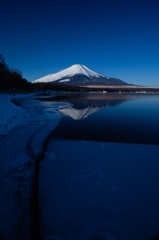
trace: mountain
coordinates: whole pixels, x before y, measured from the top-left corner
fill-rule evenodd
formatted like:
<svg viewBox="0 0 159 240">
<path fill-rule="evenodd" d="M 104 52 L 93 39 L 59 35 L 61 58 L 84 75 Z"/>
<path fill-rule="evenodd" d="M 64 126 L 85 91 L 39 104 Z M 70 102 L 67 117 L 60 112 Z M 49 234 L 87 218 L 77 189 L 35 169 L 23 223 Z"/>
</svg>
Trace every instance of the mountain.
<svg viewBox="0 0 159 240">
<path fill-rule="evenodd" d="M 93 71 L 86 67 L 86 66 L 78 64 L 75 64 L 68 68 L 59 72 L 54 74 L 50 74 L 34 81 L 31 83 L 48 83 L 50 84 L 55 83 L 69 85 L 76 85 L 80 86 L 95 85 L 128 85 L 128 84 L 120 80 L 121 79 L 107 77 Z"/>
</svg>

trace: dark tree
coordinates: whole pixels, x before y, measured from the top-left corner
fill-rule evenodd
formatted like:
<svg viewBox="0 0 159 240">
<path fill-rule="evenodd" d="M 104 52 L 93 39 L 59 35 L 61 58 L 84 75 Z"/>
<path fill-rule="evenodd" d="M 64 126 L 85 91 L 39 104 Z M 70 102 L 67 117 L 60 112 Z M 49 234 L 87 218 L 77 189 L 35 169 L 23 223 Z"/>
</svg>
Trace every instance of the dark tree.
<svg viewBox="0 0 159 240">
<path fill-rule="evenodd" d="M 0 89 L 15 89 L 19 90 L 28 91 L 32 90 L 32 88 L 31 83 L 30 83 L 25 79 L 22 76 L 22 72 L 17 69 L 9 69 L 9 68 L 5 62 L 5 60 L 1 53 L 0 55 Z"/>
<path fill-rule="evenodd" d="M 0 71 L 8 71 L 8 67 L 6 63 L 5 64 L 5 60 L 2 55 L 1 53 L 0 56 Z"/>
</svg>

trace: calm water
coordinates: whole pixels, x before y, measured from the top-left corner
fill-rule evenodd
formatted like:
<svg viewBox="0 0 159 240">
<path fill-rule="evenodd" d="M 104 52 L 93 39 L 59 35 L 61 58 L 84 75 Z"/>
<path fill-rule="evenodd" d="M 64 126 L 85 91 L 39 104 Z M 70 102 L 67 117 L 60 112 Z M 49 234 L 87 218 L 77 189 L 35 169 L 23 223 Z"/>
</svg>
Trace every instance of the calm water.
<svg viewBox="0 0 159 240">
<path fill-rule="evenodd" d="M 49 99 L 50 101 L 65 102 L 70 103 L 70 107 L 66 109 L 60 110 L 62 117 L 59 125 L 54 132 L 52 136 L 69 139 L 84 140 L 90 140 L 110 142 L 138 143 L 143 144 L 152 144 L 159 145 L 159 129 L 158 125 L 159 121 L 159 95 L 154 94 L 61 94 Z M 44 98 L 43 97 L 42 101 L 49 100 Z"/>
<path fill-rule="evenodd" d="M 159 116 L 159 95 L 139 94 L 62 94 L 49 98 L 43 98 L 39 100 L 45 101 L 62 102 L 70 103 L 70 107 L 58 110 L 62 113 L 62 118 L 58 126 L 53 132 L 48 141 L 45 151 L 46 153 L 40 168 L 39 177 L 39 199 L 40 204 L 42 233 L 43 239 L 51 239 L 46 237 L 49 235 L 54 237 L 53 239 L 84 240 L 100 240 L 104 239 L 111 240 L 148 240 L 159 232 L 159 194 L 158 175 L 159 163 L 158 159 L 159 151 L 158 146 L 142 145 L 145 144 L 153 144 L 158 145 L 159 127 L 158 128 Z M 110 142 L 140 143 L 138 144 L 113 144 Z M 72 139 L 81 140 L 95 140 L 93 141 L 71 141 Z M 97 237 L 96 234 L 103 234 Z"/>
</svg>

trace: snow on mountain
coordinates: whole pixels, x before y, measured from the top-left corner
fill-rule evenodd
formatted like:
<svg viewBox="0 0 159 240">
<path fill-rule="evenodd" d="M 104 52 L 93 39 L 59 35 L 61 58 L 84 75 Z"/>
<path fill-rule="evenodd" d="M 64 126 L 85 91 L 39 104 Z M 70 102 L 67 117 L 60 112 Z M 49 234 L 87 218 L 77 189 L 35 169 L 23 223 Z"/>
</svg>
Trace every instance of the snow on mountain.
<svg viewBox="0 0 159 240">
<path fill-rule="evenodd" d="M 88 77 L 92 77 L 99 78 L 101 77 L 104 78 L 106 77 L 93 71 L 86 67 L 86 66 L 78 64 L 75 64 L 68 68 L 59 72 L 54 74 L 50 74 L 46 76 L 41 78 L 34 81 L 33 82 L 33 83 L 42 82 L 51 82 L 59 80 L 63 78 L 67 78 L 67 82 L 69 79 L 69 77 L 71 77 L 75 75 L 80 74 L 84 75 Z"/>
<path fill-rule="evenodd" d="M 63 80 L 59 81 L 61 82 L 69 82 L 71 80 L 69 79 L 65 79 Z"/>
<path fill-rule="evenodd" d="M 84 65 L 76 64 L 68 68 L 59 72 L 54 74 L 50 74 L 34 81 L 32 82 L 35 83 L 48 83 L 52 84 L 52 83 L 68 85 L 76 86 L 80 86 L 99 85 L 106 85 L 104 86 L 111 85 L 127 85 L 127 83 L 126 83 L 121 80 L 116 78 L 106 77 L 102 75 L 91 70 L 85 66 Z"/>
</svg>

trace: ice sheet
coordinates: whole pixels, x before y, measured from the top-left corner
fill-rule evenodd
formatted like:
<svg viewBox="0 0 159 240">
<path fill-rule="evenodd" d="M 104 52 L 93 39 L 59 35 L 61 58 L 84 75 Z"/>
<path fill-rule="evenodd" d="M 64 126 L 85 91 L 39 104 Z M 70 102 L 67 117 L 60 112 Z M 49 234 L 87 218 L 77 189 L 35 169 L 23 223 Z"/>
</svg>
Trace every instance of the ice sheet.
<svg viewBox="0 0 159 240">
<path fill-rule="evenodd" d="M 68 107 L 70 104 L 55 103 L 57 104 L 43 103 L 35 100 L 31 96 L 30 98 L 19 96 L 18 102 L 22 104 L 23 108 L 15 106 L 8 100 L 13 97 L 8 95 L 4 97 L 6 104 L 8 101 L 7 109 L 12 112 L 5 115 L 6 119 L 1 117 L 1 122 L 7 119 L 15 118 L 14 124 L 12 126 L 12 130 L 9 126 L 10 131 L 5 135 L 0 137 L 0 190 L 1 194 L 0 201 L 0 238 L 9 240 L 30 239 L 31 230 L 31 226 L 34 228 L 31 223 L 32 219 L 32 215 L 31 208 L 32 198 L 31 194 L 33 186 L 33 178 L 35 171 L 35 162 L 37 158 L 42 152 L 45 141 L 47 137 L 57 125 L 61 118 L 61 114 L 56 110 L 59 108 Z M 18 116 L 24 116 L 22 111 L 25 111 L 28 117 L 23 120 Z M 2 107 L 2 111 L 6 112 L 6 108 Z M 20 110 L 20 115 L 15 112 Z M 6 126 L 8 126 L 8 122 L 6 122 Z"/>
<path fill-rule="evenodd" d="M 49 142 L 44 159 L 40 166 L 39 193 L 41 216 L 41 224 L 43 239 L 53 235 L 70 240 L 86 240 L 92 236 L 103 234 L 109 239 L 145 240 L 156 234 L 159 228 L 159 208 L 158 204 L 159 198 L 158 173 L 159 165 L 158 157 L 159 153 L 159 146 L 145 145 L 109 143 L 86 141 L 74 141 L 58 139 L 54 138 Z"/>
</svg>

